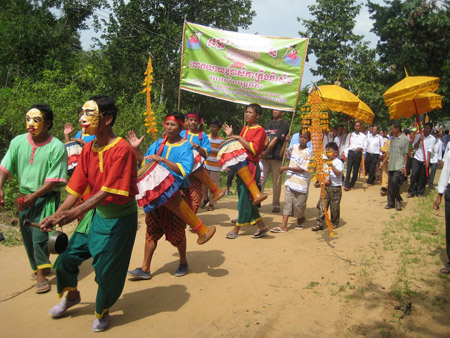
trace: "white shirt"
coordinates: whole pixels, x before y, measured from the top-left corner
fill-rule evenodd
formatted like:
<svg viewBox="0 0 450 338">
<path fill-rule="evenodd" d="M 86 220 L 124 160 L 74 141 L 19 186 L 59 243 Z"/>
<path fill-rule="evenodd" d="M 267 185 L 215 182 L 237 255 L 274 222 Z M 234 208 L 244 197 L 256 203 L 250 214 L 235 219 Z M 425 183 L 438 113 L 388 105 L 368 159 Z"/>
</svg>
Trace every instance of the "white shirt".
<svg viewBox="0 0 450 338">
<path fill-rule="evenodd" d="M 345 149 L 344 147 L 345 156 L 348 156 L 348 151 L 353 150 L 353 151 L 358 148 L 362 148 L 364 152 L 365 151 L 367 147 L 367 137 L 364 133 L 360 132 L 357 135 L 354 131 L 352 133 L 348 135 L 346 140 L 345 143 Z"/>
<path fill-rule="evenodd" d="M 342 173 L 344 169 L 344 163 L 340 160 L 337 158 L 332 161 L 333 166 L 339 171 L 341 172 L 341 176 L 337 176 L 328 164 L 324 164 L 324 169 L 329 175 L 331 186 L 342 186 Z"/>
<path fill-rule="evenodd" d="M 425 150 L 427 154 L 427 160 L 428 158 L 428 152 L 432 153 L 434 145 L 436 141 L 436 140 L 430 133 L 430 135 L 424 138 L 424 144 Z M 419 161 L 424 162 L 423 149 L 422 142 L 419 142 L 419 147 L 415 151 L 414 158 Z M 414 145 L 420 138 L 420 134 L 417 134 L 414 140 Z"/>
<path fill-rule="evenodd" d="M 441 172 L 439 179 L 438 186 L 438 193 L 443 194 L 445 191 L 447 187 L 450 182 L 450 142 L 448 143 L 447 144 L 446 149 L 443 157 L 444 165 Z"/>
<path fill-rule="evenodd" d="M 379 135 L 378 134 L 374 136 L 370 133 L 367 138 L 367 147 L 366 152 L 372 154 L 377 154 L 381 155 L 381 151 L 380 149 L 384 144 L 384 138 Z"/>
<path fill-rule="evenodd" d="M 334 141 L 338 146 L 339 147 L 338 152 L 339 156 L 343 153 L 345 146 L 346 133 L 341 136 L 335 136 Z"/>
<path fill-rule="evenodd" d="M 439 139 L 437 139 L 433 148 L 432 155 L 431 160 L 430 158 L 430 163 L 437 163 L 442 160 L 442 146 L 443 144 L 441 140 Z"/>
</svg>

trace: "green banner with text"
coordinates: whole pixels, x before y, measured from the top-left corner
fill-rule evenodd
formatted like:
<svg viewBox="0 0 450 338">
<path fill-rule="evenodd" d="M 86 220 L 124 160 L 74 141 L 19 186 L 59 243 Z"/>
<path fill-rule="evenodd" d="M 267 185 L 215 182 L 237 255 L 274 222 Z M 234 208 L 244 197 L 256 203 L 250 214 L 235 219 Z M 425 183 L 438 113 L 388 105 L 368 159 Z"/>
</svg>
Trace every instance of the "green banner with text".
<svg viewBox="0 0 450 338">
<path fill-rule="evenodd" d="M 183 49 L 180 82 L 181 89 L 233 102 L 246 104 L 257 103 L 264 107 L 289 111 L 294 111 L 298 99 L 308 42 L 306 38 L 293 38 L 271 37 L 226 31 L 186 22 L 185 22 L 183 42 Z"/>
</svg>

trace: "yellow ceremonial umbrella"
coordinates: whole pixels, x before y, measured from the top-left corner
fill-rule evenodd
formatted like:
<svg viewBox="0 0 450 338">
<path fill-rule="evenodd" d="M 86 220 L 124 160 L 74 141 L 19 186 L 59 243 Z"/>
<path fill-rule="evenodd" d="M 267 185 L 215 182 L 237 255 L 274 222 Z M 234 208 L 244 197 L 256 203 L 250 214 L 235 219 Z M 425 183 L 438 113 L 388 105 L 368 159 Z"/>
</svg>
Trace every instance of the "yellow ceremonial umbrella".
<svg viewBox="0 0 450 338">
<path fill-rule="evenodd" d="M 375 116 L 375 115 L 371 109 L 366 103 L 361 100 L 360 101 L 358 107 L 358 111 L 356 119 L 364 122 L 370 125 L 371 125 Z"/>
<path fill-rule="evenodd" d="M 366 104 L 356 96 L 349 91 L 336 84 L 334 85 L 326 85 L 318 86 L 319 95 L 324 103 L 330 110 L 340 112 L 346 114 L 355 119 L 366 123 L 371 124 L 375 115 L 368 105 Z"/>
<path fill-rule="evenodd" d="M 320 97 L 324 103 L 330 110 L 340 112 L 352 116 L 356 114 L 358 109 L 359 102 L 360 100 L 353 94 L 349 91 L 343 88 L 338 85 L 323 85 L 318 87 L 318 91 Z"/>
<path fill-rule="evenodd" d="M 390 119 L 406 118 L 415 115 L 419 128 L 420 135 L 422 136 L 422 146 L 425 162 L 426 160 L 426 155 L 419 115 L 438 108 L 442 107 L 442 97 L 439 95 L 431 93 L 438 89 L 440 77 L 418 76 L 409 76 L 405 68 L 406 77 L 402 80 L 395 84 L 384 93 L 383 96 L 386 105 L 389 106 L 390 115 Z M 428 167 L 426 171 L 428 177 Z"/>
<path fill-rule="evenodd" d="M 419 76 L 409 76 L 406 72 L 406 77 L 402 80 L 397 83 L 387 90 L 383 95 L 385 102 L 386 106 L 390 106 L 392 104 L 396 102 L 402 101 L 411 100 L 418 95 L 430 92 L 434 92 L 438 89 L 439 85 L 439 77 Z"/>
<path fill-rule="evenodd" d="M 442 108 L 442 96 L 438 94 L 432 93 L 424 93 L 416 96 L 411 100 L 400 101 L 392 104 L 389 107 L 389 111 L 390 119 L 408 118 L 414 116 L 416 112 L 420 115 L 424 114 L 433 110 Z"/>
</svg>

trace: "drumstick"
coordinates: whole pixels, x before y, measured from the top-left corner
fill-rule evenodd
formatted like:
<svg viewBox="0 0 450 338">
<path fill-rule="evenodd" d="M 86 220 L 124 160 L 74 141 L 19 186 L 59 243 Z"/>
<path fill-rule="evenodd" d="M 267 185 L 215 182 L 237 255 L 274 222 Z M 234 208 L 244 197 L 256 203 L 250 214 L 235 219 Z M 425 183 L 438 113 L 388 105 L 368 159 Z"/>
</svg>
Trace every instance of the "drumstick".
<svg viewBox="0 0 450 338">
<path fill-rule="evenodd" d="M 34 223 L 30 221 L 32 220 L 26 219 L 25 219 L 23 223 L 23 226 L 29 226 L 36 227 L 40 228 L 41 227 L 39 223 Z"/>
<path fill-rule="evenodd" d="M 293 124 L 293 122 L 295 114 L 295 109 L 292 113 L 291 122 L 289 128 L 289 130 L 287 136 L 289 135 L 290 136 Z M 286 151 L 283 151 L 283 155 L 281 163 L 283 166 L 286 156 Z M 282 174 L 279 174 L 277 180 L 277 185 L 281 184 L 280 183 Z M 285 149 L 286 143 L 286 137 L 283 143 L 282 149 Z"/>
</svg>

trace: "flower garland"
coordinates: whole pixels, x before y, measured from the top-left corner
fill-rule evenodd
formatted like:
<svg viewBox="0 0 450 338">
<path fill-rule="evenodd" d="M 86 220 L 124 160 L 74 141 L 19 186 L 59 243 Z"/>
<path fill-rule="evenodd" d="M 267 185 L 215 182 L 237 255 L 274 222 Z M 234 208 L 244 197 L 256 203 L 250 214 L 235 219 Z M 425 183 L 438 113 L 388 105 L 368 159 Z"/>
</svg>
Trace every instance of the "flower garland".
<svg viewBox="0 0 450 338">
<path fill-rule="evenodd" d="M 305 130 L 311 132 L 311 139 L 313 154 L 310 163 L 309 171 L 315 171 L 315 176 L 311 179 L 317 178 L 321 188 L 321 194 L 325 218 L 330 233 L 330 237 L 334 237 L 333 228 L 325 202 L 325 187 L 328 181 L 329 177 L 328 171 L 324 169 L 325 165 L 331 168 L 331 162 L 324 156 L 322 134 L 323 136 L 323 131 L 329 131 L 329 125 L 328 114 L 326 111 L 322 101 L 318 94 L 317 90 L 313 90 L 308 99 L 307 104 L 310 106 L 305 106 L 302 110 L 302 124 Z M 308 121 L 304 123 L 304 118 Z"/>
<path fill-rule="evenodd" d="M 156 127 L 156 123 L 155 114 L 151 106 L 151 85 L 153 81 L 153 69 L 150 55 L 149 58 L 147 68 L 144 74 L 146 75 L 143 85 L 146 88 L 141 92 L 146 94 L 146 110 L 143 114 L 145 117 L 145 125 L 147 128 L 147 133 L 151 133 L 154 140 L 158 139 L 157 138 L 157 134 L 158 130 Z"/>
</svg>

